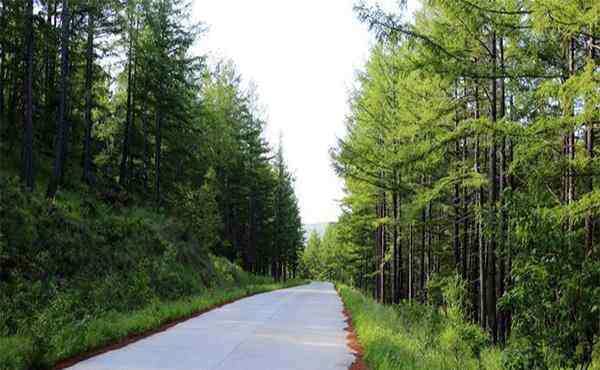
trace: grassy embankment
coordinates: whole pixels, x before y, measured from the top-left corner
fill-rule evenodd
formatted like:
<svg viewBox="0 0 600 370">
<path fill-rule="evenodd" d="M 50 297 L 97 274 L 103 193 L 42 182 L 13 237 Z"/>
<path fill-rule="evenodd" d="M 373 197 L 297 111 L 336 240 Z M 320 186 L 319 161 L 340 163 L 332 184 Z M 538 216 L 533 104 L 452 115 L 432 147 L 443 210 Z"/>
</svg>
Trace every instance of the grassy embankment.
<svg viewBox="0 0 600 370">
<path fill-rule="evenodd" d="M 152 209 L 121 203 L 118 199 L 104 200 L 97 194 L 80 191 L 64 191 L 51 202 L 42 193 L 24 194 L 15 178 L 0 176 L 0 370 L 49 368 L 64 359 L 117 342 L 132 335 L 159 328 L 166 323 L 247 295 L 282 288 L 300 282 L 276 283 L 271 279 L 246 273 L 240 267 L 212 254 L 210 250 L 199 244 L 192 231 L 177 219 Z"/>
<path fill-rule="evenodd" d="M 48 367 L 64 359 L 117 342 L 132 335 L 142 334 L 162 326 L 177 319 L 190 316 L 197 312 L 201 312 L 231 301 L 250 295 L 298 285 L 304 283 L 300 279 L 284 283 L 268 282 L 256 283 L 239 287 L 226 287 L 208 290 L 200 295 L 170 302 L 156 302 L 140 310 L 129 312 L 112 312 L 98 317 L 67 323 L 56 332 L 51 334 L 48 340 L 51 344 L 44 352 L 36 348 L 36 340 L 30 336 L 15 336 L 0 338 L 0 370 L 29 369 L 33 367 Z"/>
<path fill-rule="evenodd" d="M 405 303 L 393 306 L 382 305 L 354 289 L 344 285 L 338 285 L 338 290 L 347 309 L 351 316 L 356 334 L 364 350 L 364 360 L 371 369 L 384 370 L 477 370 L 481 369 L 490 370 L 501 369 L 501 351 L 490 345 L 486 336 L 477 326 L 463 320 L 459 311 L 451 305 L 444 310 L 438 310 L 428 306 L 415 303 Z"/>
<path fill-rule="evenodd" d="M 364 362 L 373 370 L 526 370 L 534 368 L 554 370 L 566 370 L 570 368 L 553 365 L 551 361 L 543 362 L 536 365 L 522 365 L 524 361 L 515 361 L 514 357 L 519 355 L 518 347 L 521 343 L 514 339 L 503 349 L 492 345 L 488 335 L 479 326 L 464 319 L 463 295 L 459 279 L 448 279 L 442 293 L 443 303 L 438 308 L 423 304 L 406 302 L 396 305 L 382 305 L 353 288 L 340 284 L 336 286 L 351 317 L 356 334 L 364 350 Z M 575 370 L 600 370 L 600 352 L 596 350 L 590 363 Z"/>
</svg>

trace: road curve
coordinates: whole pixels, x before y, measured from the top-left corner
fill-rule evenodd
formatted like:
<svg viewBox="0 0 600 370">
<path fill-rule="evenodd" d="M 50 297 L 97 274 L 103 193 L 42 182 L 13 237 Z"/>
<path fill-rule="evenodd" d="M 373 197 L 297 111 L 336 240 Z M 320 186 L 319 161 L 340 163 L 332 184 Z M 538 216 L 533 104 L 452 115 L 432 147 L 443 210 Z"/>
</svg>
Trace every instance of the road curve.
<svg viewBox="0 0 600 370">
<path fill-rule="evenodd" d="M 242 299 L 181 323 L 165 331 L 146 338 L 122 348 L 102 354 L 79 363 L 69 369 L 76 370 L 313 370 L 346 370 L 352 364 L 354 357 L 347 345 L 342 303 L 331 283 L 312 283 L 307 285 L 265 293 Z"/>
</svg>

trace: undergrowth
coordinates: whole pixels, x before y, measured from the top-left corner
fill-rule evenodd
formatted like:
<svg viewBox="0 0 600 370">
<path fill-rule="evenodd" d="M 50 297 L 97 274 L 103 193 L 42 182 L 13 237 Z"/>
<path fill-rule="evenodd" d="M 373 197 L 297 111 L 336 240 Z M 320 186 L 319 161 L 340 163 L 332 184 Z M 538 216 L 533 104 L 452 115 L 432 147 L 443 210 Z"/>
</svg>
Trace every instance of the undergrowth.
<svg viewBox="0 0 600 370">
<path fill-rule="evenodd" d="M 511 338 L 506 347 L 501 348 L 492 344 L 488 334 L 477 325 L 464 318 L 465 307 L 464 284 L 460 278 L 451 277 L 435 282 L 440 289 L 440 300 L 435 306 L 412 302 L 405 302 L 395 305 L 383 305 L 353 288 L 343 285 L 337 286 L 345 306 L 350 313 L 357 336 L 364 349 L 364 360 L 371 369 L 376 370 L 526 370 L 534 369 L 565 370 L 573 368 L 556 365 L 551 352 L 538 346 L 538 351 L 543 352 L 541 359 L 535 362 L 522 358 L 524 353 L 532 352 L 527 348 L 537 344 L 525 343 L 517 337 Z M 574 369 L 581 370 L 600 370 L 600 343 L 596 343 L 591 362 Z"/>
<path fill-rule="evenodd" d="M 104 202 L 95 194 L 63 191 L 53 200 L 47 200 L 42 193 L 27 194 L 22 191 L 17 179 L 0 175 L 0 370 L 47 368 L 60 360 L 115 341 L 128 335 L 153 329 L 167 322 L 245 295 L 279 288 L 286 285 L 274 283 L 272 279 L 247 273 L 224 258 L 212 255 L 209 249 L 199 243 L 190 229 L 176 219 L 153 209 L 119 205 L 121 201 Z"/>
<path fill-rule="evenodd" d="M 352 318 L 355 330 L 364 350 L 364 360 L 370 368 L 380 370 L 492 370 L 501 369 L 500 350 L 490 345 L 487 336 L 475 325 L 463 320 L 458 307 L 450 303 L 444 311 L 425 305 L 407 302 L 392 306 L 382 305 L 358 291 L 345 285 L 339 285 L 338 290 Z"/>
<path fill-rule="evenodd" d="M 145 332 L 159 327 L 164 324 L 248 295 L 284 288 L 302 283 L 301 281 L 291 280 L 284 283 L 269 282 L 265 279 L 256 279 L 254 283 L 238 287 L 212 288 L 198 295 L 167 302 L 156 301 L 139 310 L 128 312 L 108 311 L 96 317 L 87 317 L 81 320 L 69 321 L 62 320 L 61 326 L 55 326 L 51 332 L 44 330 L 47 339 L 41 342 L 39 336 L 25 335 L 0 338 L 0 370 L 23 370 L 35 368 L 47 368 L 66 358 L 113 343 L 128 336 Z M 248 276 L 248 281 L 255 280 Z"/>
</svg>

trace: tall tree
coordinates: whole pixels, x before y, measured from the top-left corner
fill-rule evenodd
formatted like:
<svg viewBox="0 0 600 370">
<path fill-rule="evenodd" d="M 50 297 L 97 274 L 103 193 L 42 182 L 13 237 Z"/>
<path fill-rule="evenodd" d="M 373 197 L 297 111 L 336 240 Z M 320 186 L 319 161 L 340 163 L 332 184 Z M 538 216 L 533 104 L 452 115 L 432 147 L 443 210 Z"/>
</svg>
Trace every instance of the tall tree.
<svg viewBox="0 0 600 370">
<path fill-rule="evenodd" d="M 128 46 L 127 59 L 127 91 L 126 114 L 124 129 L 120 169 L 119 181 L 122 186 L 126 186 L 128 175 L 128 162 L 130 158 L 130 144 L 132 137 L 133 111 L 135 84 L 135 76 L 133 75 L 135 60 L 134 52 L 136 27 L 136 1 L 128 1 L 127 6 L 127 27 L 128 31 L 127 42 Z"/>
<path fill-rule="evenodd" d="M 61 27 L 61 45 L 60 92 L 58 113 L 57 126 L 57 134 L 55 142 L 55 154 L 53 170 L 51 176 L 48 186 L 47 193 L 47 197 L 54 197 L 61 181 L 63 175 L 68 127 L 67 109 L 69 82 L 69 54 L 70 32 L 70 21 L 69 4 L 68 0 L 62 0 Z"/>
<path fill-rule="evenodd" d="M 35 189 L 33 142 L 34 137 L 33 116 L 33 80 L 34 58 L 34 48 L 33 9 L 34 5 L 32 0 L 28 0 L 26 6 L 26 11 L 24 19 L 24 33 L 25 51 L 24 56 L 25 74 L 23 90 L 24 102 L 24 128 L 22 158 L 22 177 L 27 188 L 31 191 Z"/>
<path fill-rule="evenodd" d="M 93 8 L 95 4 L 89 6 L 87 17 L 87 34 L 85 60 L 86 60 L 85 73 L 85 128 L 84 141 L 83 164 L 83 173 L 82 177 L 84 181 L 89 184 L 93 183 L 92 170 L 92 151 L 91 153 L 93 123 L 92 119 L 93 97 L 94 73 L 94 42 L 96 23 L 96 14 L 97 9 Z"/>
</svg>

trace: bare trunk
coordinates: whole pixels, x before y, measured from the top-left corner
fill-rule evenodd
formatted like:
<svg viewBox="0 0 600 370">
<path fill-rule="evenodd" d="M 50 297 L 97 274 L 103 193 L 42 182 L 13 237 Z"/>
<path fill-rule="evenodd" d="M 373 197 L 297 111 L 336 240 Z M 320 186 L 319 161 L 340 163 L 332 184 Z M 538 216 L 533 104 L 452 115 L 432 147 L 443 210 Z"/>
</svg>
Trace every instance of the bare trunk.
<svg viewBox="0 0 600 370">
<path fill-rule="evenodd" d="M 433 226 L 430 221 L 433 219 L 432 210 L 432 203 L 429 201 L 427 209 L 427 218 L 429 221 L 427 224 L 427 273 L 426 280 L 429 281 L 432 273 L 435 267 L 434 262 L 432 256 L 432 242 Z"/>
<path fill-rule="evenodd" d="M 413 227 L 412 222 L 409 226 L 409 244 L 408 267 L 408 297 L 409 301 L 412 301 L 414 295 L 413 288 Z"/>
<path fill-rule="evenodd" d="M 0 130 L 4 128 L 5 122 L 5 99 L 4 95 L 5 81 L 5 46 L 2 39 L 0 39 Z M 6 4 L 2 1 L 0 1 L 0 28 L 5 29 L 5 11 Z M 2 134 L 1 130 L 0 135 Z"/>
<path fill-rule="evenodd" d="M 453 222 L 453 239 L 454 261 L 454 266 L 457 273 L 460 271 L 460 267 L 461 259 L 459 227 L 460 219 L 460 188 L 458 183 L 455 183 L 454 187 L 453 202 L 454 219 Z M 454 140 L 454 154 L 458 160 L 460 150 L 460 146 L 459 139 Z M 458 108 L 456 108 L 454 116 L 455 124 L 455 129 L 458 129 L 458 124 L 459 120 L 458 113 Z M 458 100 L 459 97 L 458 94 L 457 82 L 455 81 L 454 97 Z M 463 279 L 465 276 L 463 273 Z"/>
<path fill-rule="evenodd" d="M 587 256 L 594 256 L 594 226 L 595 222 L 591 211 L 586 215 L 585 222 L 585 243 Z M 586 136 L 586 150 L 590 163 L 594 158 L 594 122 L 590 121 L 587 125 L 585 134 Z M 588 192 L 592 192 L 594 188 L 594 176 L 593 172 L 588 174 L 587 184 Z M 594 38 L 592 37 L 589 41 L 589 48 L 588 53 L 590 58 L 593 59 L 594 55 L 593 47 L 594 43 Z M 591 104 L 591 102 L 587 102 L 587 104 Z"/>
<path fill-rule="evenodd" d="M 386 264 L 385 257 L 386 259 L 387 238 L 385 224 L 381 225 L 381 246 L 380 277 L 380 298 L 382 303 L 386 302 L 385 289 L 385 270 Z M 381 217 L 385 219 L 387 211 L 386 197 L 386 193 L 382 191 L 382 196 Z"/>
<path fill-rule="evenodd" d="M 467 196 L 468 196 L 467 189 L 463 187 L 462 196 L 462 206 L 463 228 L 462 253 L 461 252 L 462 262 L 462 274 L 464 279 L 468 281 L 468 266 L 469 258 L 468 260 L 469 250 L 469 228 L 468 205 L 469 207 Z M 466 137 L 463 141 L 462 155 L 462 159 L 463 163 L 467 163 L 467 152 L 468 142 Z"/>
<path fill-rule="evenodd" d="M 56 194 L 63 171 L 64 161 L 66 146 L 66 137 L 68 128 L 66 115 L 67 111 L 68 85 L 69 63 L 69 48 L 70 18 L 68 4 L 68 0 L 63 0 L 62 4 L 61 27 L 61 82 L 57 127 L 57 135 L 55 143 L 55 158 L 53 170 L 47 191 L 47 196 L 52 198 Z"/>
<path fill-rule="evenodd" d="M 374 298 L 379 302 L 379 295 L 380 289 L 379 284 L 380 280 L 379 279 L 379 275 L 377 272 L 379 267 L 380 255 L 380 244 L 381 244 L 380 240 L 381 232 L 380 233 L 381 226 L 377 225 L 375 232 L 375 236 L 374 255 L 373 263 L 374 263 L 373 269 L 375 272 L 374 277 Z M 375 207 L 375 212 L 376 218 L 380 218 L 380 204 L 378 198 Z"/>
<path fill-rule="evenodd" d="M 479 317 L 481 328 L 486 328 L 486 302 L 485 297 L 486 283 L 485 258 L 485 242 L 483 236 L 482 216 L 477 214 L 476 229 L 478 248 L 479 279 Z M 479 134 L 476 138 L 475 151 L 475 163 L 477 173 L 482 173 L 481 166 L 481 155 L 480 138 Z M 483 204 L 484 191 L 481 185 L 478 190 L 477 197 L 478 208 L 481 212 Z M 476 110 L 475 115 L 476 119 L 480 119 L 479 90 L 477 86 L 475 90 L 476 100 Z"/>
<path fill-rule="evenodd" d="M 53 122 L 56 118 L 56 100 L 55 77 L 56 61 L 55 40 L 53 32 L 55 28 L 57 20 L 57 13 L 58 1 L 50 2 L 49 0 L 47 7 L 47 20 L 46 20 L 48 28 L 52 30 L 48 32 L 48 36 L 49 40 L 46 44 L 45 57 L 45 86 L 44 103 L 45 115 L 48 122 Z M 51 135 L 47 135 L 49 138 L 47 144 L 51 144 Z"/>
<path fill-rule="evenodd" d="M 460 233 L 460 192 L 459 185 L 455 183 L 454 187 L 453 202 L 454 215 L 453 226 L 453 239 L 454 261 L 455 268 L 456 272 L 461 271 L 460 267 L 461 267 Z M 462 274 L 463 278 L 465 278 L 464 269 L 462 269 L 463 273 Z M 456 145 L 456 149 L 458 152 L 458 142 Z"/>
<path fill-rule="evenodd" d="M 487 315 L 488 325 L 493 341 L 497 342 L 497 323 L 496 300 L 496 203 L 498 199 L 497 176 L 496 170 L 497 164 L 497 153 L 495 133 L 490 134 L 489 163 L 489 201 L 489 240 L 487 254 Z M 491 89 L 491 121 L 494 126 L 497 120 L 497 82 L 496 78 L 492 78 Z M 491 43 L 493 76 L 496 76 L 496 35 L 493 31 Z"/>
<path fill-rule="evenodd" d="M 508 166 L 507 155 L 507 142 L 506 138 L 503 134 L 501 144 L 501 157 L 499 183 L 500 219 L 500 244 L 501 251 L 498 263 L 499 268 L 498 287 L 498 295 L 502 297 L 505 291 L 507 243 L 508 225 L 507 215 L 503 198 L 504 191 L 507 186 L 507 170 Z M 501 343 L 505 343 L 506 339 L 506 313 L 503 309 L 498 315 L 498 338 Z M 506 91 L 504 77 L 500 81 L 500 89 L 501 93 L 500 100 L 500 117 L 504 118 L 506 114 Z M 505 75 L 504 54 L 504 41 L 501 37 L 499 41 L 500 60 L 501 74 Z"/>
<path fill-rule="evenodd" d="M 144 88 L 145 93 L 142 104 L 142 120 L 143 142 L 143 172 L 142 177 L 143 185 L 144 189 L 148 189 L 148 176 L 149 160 L 148 137 L 148 93 L 146 92 L 146 88 Z"/>
<path fill-rule="evenodd" d="M 426 225 L 426 212 L 424 208 L 422 211 L 421 241 L 420 272 L 420 296 L 422 304 L 425 300 L 425 267 L 426 269 L 425 262 L 425 249 L 426 233 L 425 229 Z"/>
<path fill-rule="evenodd" d="M 22 156 L 22 177 L 26 187 L 29 191 L 33 191 L 35 187 L 33 168 L 33 93 L 33 49 L 34 45 L 33 24 L 33 0 L 28 0 L 25 18 L 25 25 L 24 29 L 25 37 L 25 54 L 24 58 L 25 70 L 25 74 L 23 90 L 24 104 L 24 126 Z"/>
<path fill-rule="evenodd" d="M 399 296 L 398 271 L 398 192 L 394 191 L 392 195 L 393 219 L 393 232 L 392 255 L 392 282 L 391 291 L 392 303 L 397 303 L 399 300 Z"/>
<path fill-rule="evenodd" d="M 85 125 L 86 123 L 84 142 L 83 165 L 83 181 L 88 184 L 92 184 L 92 165 L 91 140 L 93 125 L 92 118 L 93 96 L 92 92 L 93 88 L 93 84 L 94 42 L 94 36 L 95 28 L 93 15 L 89 13 L 88 20 L 86 59 L 85 82 Z"/>
<path fill-rule="evenodd" d="M 161 150 L 162 128 L 162 121 L 159 104 L 157 101 L 156 116 L 155 151 L 155 197 L 156 207 L 159 208 L 161 204 L 160 174 L 161 172 Z"/>
<path fill-rule="evenodd" d="M 119 182 L 124 188 L 127 184 L 128 175 L 127 170 L 127 162 L 129 158 L 129 149 L 131 138 L 132 112 L 133 110 L 132 104 L 133 96 L 133 30 L 132 20 L 130 20 L 128 63 L 128 71 L 127 104 L 126 120 L 125 124 L 121 158 Z"/>
</svg>

